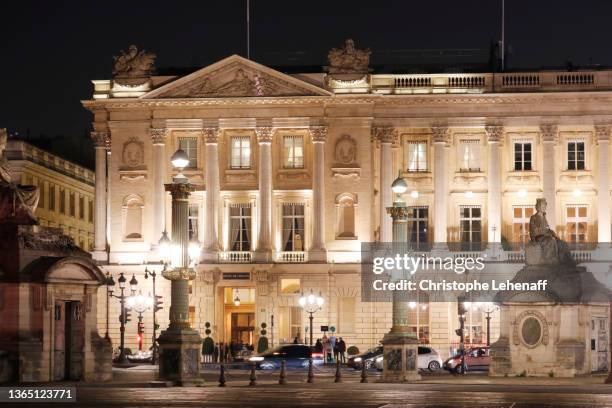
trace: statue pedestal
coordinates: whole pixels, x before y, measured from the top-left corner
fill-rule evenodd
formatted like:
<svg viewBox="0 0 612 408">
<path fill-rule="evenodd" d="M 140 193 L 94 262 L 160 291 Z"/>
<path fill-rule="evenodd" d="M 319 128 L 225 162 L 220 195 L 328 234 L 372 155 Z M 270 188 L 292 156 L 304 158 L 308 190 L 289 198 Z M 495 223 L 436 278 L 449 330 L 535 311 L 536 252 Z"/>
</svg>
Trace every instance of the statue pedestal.
<svg viewBox="0 0 612 408">
<path fill-rule="evenodd" d="M 175 385 L 182 386 L 196 386 L 203 384 L 203 379 L 199 376 L 200 362 L 200 356 L 202 341 L 198 332 L 190 328 L 170 328 L 162 332 L 158 340 L 159 344 L 159 370 L 160 380 L 172 381 Z"/>
<path fill-rule="evenodd" d="M 382 341 L 383 347 L 384 362 L 382 379 L 379 382 L 397 383 L 419 381 L 421 377 L 418 372 L 418 339 L 408 333 L 399 332 L 399 333 L 391 331 L 385 335 Z"/>
</svg>

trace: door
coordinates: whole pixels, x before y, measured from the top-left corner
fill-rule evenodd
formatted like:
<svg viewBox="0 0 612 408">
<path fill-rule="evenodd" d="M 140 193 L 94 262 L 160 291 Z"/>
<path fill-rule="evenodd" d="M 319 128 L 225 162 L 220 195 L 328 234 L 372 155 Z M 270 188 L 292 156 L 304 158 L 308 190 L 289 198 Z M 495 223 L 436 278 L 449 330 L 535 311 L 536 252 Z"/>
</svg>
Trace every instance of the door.
<svg viewBox="0 0 612 408">
<path fill-rule="evenodd" d="M 84 344 L 84 310 L 82 302 L 78 301 L 66 302 L 65 311 L 65 340 L 65 378 L 71 380 L 81 380 L 83 372 Z"/>
<path fill-rule="evenodd" d="M 56 301 L 54 307 L 54 351 L 53 355 L 54 359 L 53 380 L 58 381 L 65 380 L 65 301 Z"/>
<path fill-rule="evenodd" d="M 604 372 L 608 370 L 607 354 L 609 341 L 608 340 L 608 319 L 604 317 L 596 317 L 592 319 L 591 326 L 591 371 L 596 372 Z"/>
</svg>

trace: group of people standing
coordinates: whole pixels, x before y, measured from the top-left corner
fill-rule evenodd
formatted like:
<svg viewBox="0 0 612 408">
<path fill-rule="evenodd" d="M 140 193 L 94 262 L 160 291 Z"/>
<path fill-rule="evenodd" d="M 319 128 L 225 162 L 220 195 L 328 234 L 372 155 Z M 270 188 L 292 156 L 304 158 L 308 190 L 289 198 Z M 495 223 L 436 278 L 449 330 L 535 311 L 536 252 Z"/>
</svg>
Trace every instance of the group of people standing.
<svg viewBox="0 0 612 408">
<path fill-rule="evenodd" d="M 212 355 L 208 355 L 204 354 L 204 349 L 203 352 L 204 362 L 221 363 L 230 362 L 235 360 L 239 356 L 243 354 L 247 354 L 254 351 L 254 346 L 249 344 L 245 344 L 240 342 L 232 342 L 228 343 L 221 342 L 215 343 L 214 350 Z"/>
<path fill-rule="evenodd" d="M 346 354 L 347 349 L 346 344 L 342 337 L 338 338 L 332 334 L 329 338 L 324 334 L 324 336 L 316 341 L 314 348 L 315 348 L 315 351 L 323 353 L 324 358 L 325 362 L 334 362 L 338 361 L 341 363 L 346 363 Z"/>
</svg>

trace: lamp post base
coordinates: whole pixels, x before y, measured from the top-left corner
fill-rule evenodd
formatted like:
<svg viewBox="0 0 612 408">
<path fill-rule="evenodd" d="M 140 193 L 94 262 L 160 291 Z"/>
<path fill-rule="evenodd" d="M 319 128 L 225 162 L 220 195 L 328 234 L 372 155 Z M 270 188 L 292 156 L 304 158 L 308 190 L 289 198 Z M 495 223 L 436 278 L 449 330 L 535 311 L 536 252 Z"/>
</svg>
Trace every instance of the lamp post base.
<svg viewBox="0 0 612 408">
<path fill-rule="evenodd" d="M 159 376 L 160 380 L 171 381 L 178 386 L 195 386 L 203 384 L 203 380 L 200 376 L 200 355 L 202 340 L 198 332 L 190 328 L 170 328 L 167 330 L 163 331 L 158 340 L 159 346 Z"/>
<path fill-rule="evenodd" d="M 418 339 L 408 333 L 391 331 L 385 335 L 382 341 L 384 358 L 383 363 L 383 374 L 380 382 L 391 383 L 401 383 L 419 381 L 421 377 L 418 372 Z"/>
</svg>

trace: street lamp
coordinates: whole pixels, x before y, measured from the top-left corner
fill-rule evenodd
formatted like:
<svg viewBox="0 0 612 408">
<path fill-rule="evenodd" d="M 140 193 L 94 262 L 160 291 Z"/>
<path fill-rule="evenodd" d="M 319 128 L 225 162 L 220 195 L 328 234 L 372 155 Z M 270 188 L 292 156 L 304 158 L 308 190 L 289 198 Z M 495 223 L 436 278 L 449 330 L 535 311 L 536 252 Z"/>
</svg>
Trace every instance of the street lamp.
<svg viewBox="0 0 612 408">
<path fill-rule="evenodd" d="M 113 290 L 109 290 L 109 296 L 114 297 L 120 300 L 121 309 L 119 318 L 120 322 L 120 353 L 116 361 L 118 364 L 124 364 L 128 362 L 126 353 L 125 352 L 125 324 L 129 321 L 126 308 L 126 297 L 124 292 L 126 288 L 126 282 L 127 280 L 122 271 L 117 281 L 119 285 L 120 295 L 113 295 Z M 134 274 L 129 282 L 131 294 L 134 295 L 135 291 L 136 291 L 137 281 Z M 107 288 L 111 288 L 114 287 L 114 281 L 111 277 L 107 282 Z"/>
<path fill-rule="evenodd" d="M 490 328 L 491 314 L 498 310 L 499 308 L 498 306 L 492 303 L 487 303 L 484 309 L 483 310 L 486 315 L 485 320 L 486 318 L 487 338 L 487 343 L 486 341 L 487 346 L 490 346 Z"/>
<path fill-rule="evenodd" d="M 299 304 L 309 315 L 310 339 L 310 346 L 314 345 L 313 344 L 313 314 L 322 308 L 324 301 L 320 291 L 318 296 L 315 296 L 311 288 L 310 294 L 306 297 L 303 292 L 299 300 Z"/>
<path fill-rule="evenodd" d="M 142 291 L 138 293 L 140 294 L 131 296 L 126 299 L 126 304 L 127 308 L 135 311 L 138 315 L 138 326 L 137 330 L 138 340 L 138 347 L 139 351 L 142 351 L 143 336 L 144 332 L 143 315 L 144 312 L 149 309 L 153 306 L 153 300 L 150 296 L 146 296 L 142 295 Z"/>
<path fill-rule="evenodd" d="M 171 281 L 171 300 L 169 318 L 170 322 L 168 328 L 162 332 L 158 339 L 159 347 L 159 379 L 173 381 L 178 385 L 185 385 L 200 382 L 199 373 L 199 357 L 201 345 L 201 339 L 199 333 L 190 326 L 189 317 L 189 280 L 195 279 L 196 273 L 192 266 L 198 261 L 197 257 L 190 256 L 189 217 L 189 197 L 194 190 L 194 186 L 190 184 L 188 178 L 182 174 L 183 169 L 189 164 L 189 157 L 183 150 L 179 149 L 171 156 L 171 161 L 178 174 L 172 178 L 172 183 L 165 185 L 165 190 L 171 193 L 172 201 L 172 216 L 171 243 L 163 235 L 160 244 L 170 244 L 164 258 L 164 268 L 161 276 Z"/>
<path fill-rule="evenodd" d="M 110 275 L 110 272 L 107 272 L 106 277 L 106 282 L 105 280 L 107 294 L 106 301 L 106 328 L 105 337 L 106 339 L 110 339 L 109 332 L 109 315 L 110 307 L 109 309 L 110 297 L 112 296 L 113 290 L 115 283 L 113 279 L 112 275 Z"/>
<path fill-rule="evenodd" d="M 153 365 L 157 363 L 158 350 L 157 343 L 157 338 L 156 334 L 158 326 L 156 316 L 156 312 L 161 308 L 158 304 L 158 300 L 156 294 L 156 274 L 155 270 L 149 271 L 147 267 L 145 267 L 145 271 L 144 278 L 148 279 L 150 275 L 152 279 L 152 283 L 153 303 L 154 301 L 153 310 L 153 319 L 152 342 L 152 356 L 151 361 Z M 163 236 L 167 239 L 167 235 L 164 230 Z"/>
</svg>

